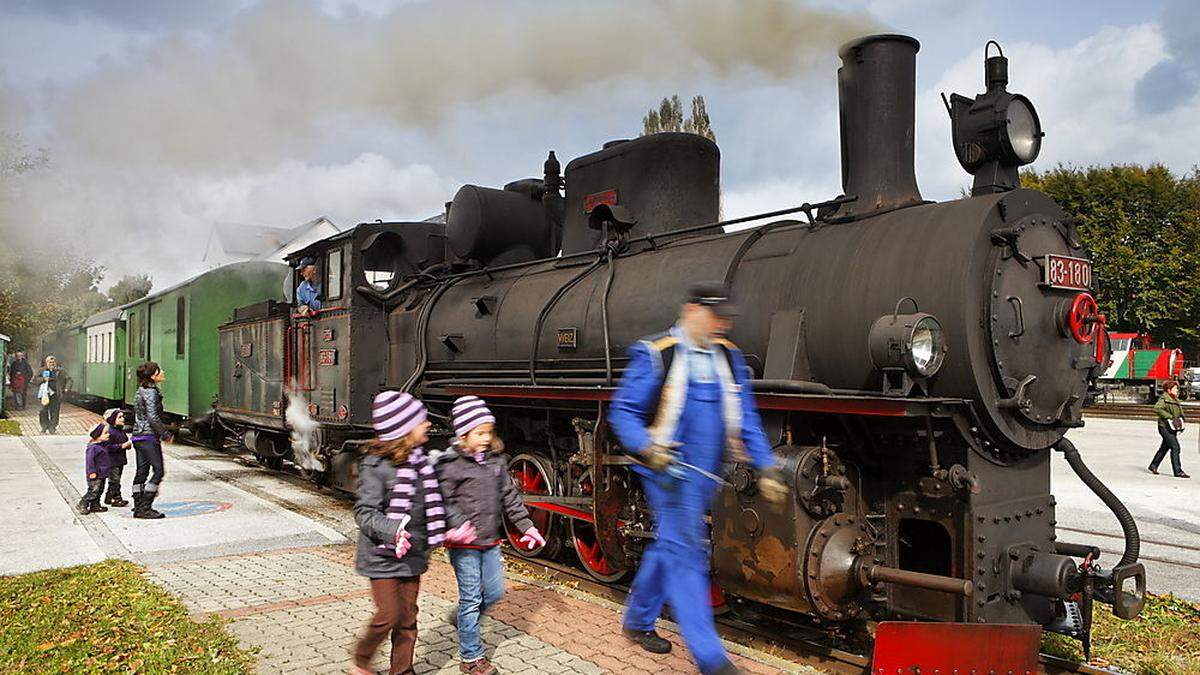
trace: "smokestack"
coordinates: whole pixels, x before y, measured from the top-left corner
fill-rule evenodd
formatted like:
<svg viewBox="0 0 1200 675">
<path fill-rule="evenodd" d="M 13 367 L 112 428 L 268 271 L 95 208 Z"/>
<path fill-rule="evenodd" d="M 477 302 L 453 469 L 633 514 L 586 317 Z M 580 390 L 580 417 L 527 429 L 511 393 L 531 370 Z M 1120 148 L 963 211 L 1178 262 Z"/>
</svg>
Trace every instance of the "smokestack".
<svg viewBox="0 0 1200 675">
<path fill-rule="evenodd" d="M 843 63 L 838 73 L 843 193 L 858 199 L 841 206 L 832 220 L 850 220 L 922 203 L 914 172 L 915 59 L 920 43 L 909 36 L 885 34 L 864 37 L 847 43 L 838 50 Z"/>
</svg>

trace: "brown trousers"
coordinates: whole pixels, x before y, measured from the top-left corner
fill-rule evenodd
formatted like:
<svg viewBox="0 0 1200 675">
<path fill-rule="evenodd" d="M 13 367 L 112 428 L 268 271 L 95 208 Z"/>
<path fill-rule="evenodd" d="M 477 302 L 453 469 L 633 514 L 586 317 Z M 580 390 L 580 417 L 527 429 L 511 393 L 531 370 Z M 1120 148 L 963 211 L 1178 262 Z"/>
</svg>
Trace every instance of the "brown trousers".
<svg viewBox="0 0 1200 675">
<path fill-rule="evenodd" d="M 391 657 L 390 675 L 408 675 L 414 673 L 412 666 L 417 633 L 418 606 L 417 601 L 420 578 L 416 577 L 370 579 L 371 592 L 377 610 L 354 648 L 354 661 L 357 666 L 369 669 L 371 660 L 380 644 L 390 633 L 392 650 Z"/>
</svg>

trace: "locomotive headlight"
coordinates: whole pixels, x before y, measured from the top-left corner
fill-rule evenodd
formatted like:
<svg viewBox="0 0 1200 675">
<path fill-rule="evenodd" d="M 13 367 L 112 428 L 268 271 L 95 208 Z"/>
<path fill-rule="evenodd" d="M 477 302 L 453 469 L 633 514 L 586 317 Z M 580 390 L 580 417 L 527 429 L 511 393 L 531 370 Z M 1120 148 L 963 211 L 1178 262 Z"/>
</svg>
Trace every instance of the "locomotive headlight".
<svg viewBox="0 0 1200 675">
<path fill-rule="evenodd" d="M 1019 167 L 1033 162 L 1039 154 L 1044 134 L 1034 106 L 1025 96 L 1008 92 L 1008 61 L 994 41 L 985 45 L 985 79 L 987 91 L 972 98 L 954 94 L 944 100 L 951 119 L 952 138 L 956 154 L 963 168 L 974 176 L 973 196 L 1012 190 L 1019 186 Z M 997 56 L 986 56 L 992 45 L 996 46 Z"/>
<path fill-rule="evenodd" d="M 947 348 L 941 323 L 932 315 L 918 312 L 910 314 L 890 314 L 878 319 L 872 327 L 869 339 L 872 361 L 877 368 L 884 371 L 904 370 L 912 378 L 924 379 L 934 376 L 942 366 Z"/>
<path fill-rule="evenodd" d="M 932 315 L 926 315 L 916 321 L 913 327 L 909 347 L 909 360 L 913 369 L 917 371 L 921 376 L 928 377 L 936 373 L 940 368 L 944 355 L 945 344 L 941 325 Z"/>
<path fill-rule="evenodd" d="M 1033 162 L 1040 152 L 1041 140 L 1043 135 L 1037 115 L 1031 103 L 1024 96 L 1014 95 L 1008 104 L 1006 113 L 1005 138 L 1007 142 L 1007 149 L 1013 158 L 1021 164 L 1027 164 Z"/>
</svg>

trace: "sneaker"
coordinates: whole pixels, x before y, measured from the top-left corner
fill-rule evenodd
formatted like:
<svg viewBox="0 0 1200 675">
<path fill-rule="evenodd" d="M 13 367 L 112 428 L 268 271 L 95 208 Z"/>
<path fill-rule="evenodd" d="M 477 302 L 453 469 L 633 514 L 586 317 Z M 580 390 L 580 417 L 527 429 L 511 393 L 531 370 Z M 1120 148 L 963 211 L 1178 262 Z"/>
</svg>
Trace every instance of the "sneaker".
<svg viewBox="0 0 1200 675">
<path fill-rule="evenodd" d="M 484 657 L 460 663 L 460 672 L 470 675 L 498 675 L 498 670 Z"/>
<path fill-rule="evenodd" d="M 671 643 L 657 634 L 654 630 L 644 631 L 629 629 L 623 629 L 622 632 L 627 638 L 640 646 L 646 651 L 657 654 L 662 654 L 669 653 L 672 647 Z"/>
</svg>

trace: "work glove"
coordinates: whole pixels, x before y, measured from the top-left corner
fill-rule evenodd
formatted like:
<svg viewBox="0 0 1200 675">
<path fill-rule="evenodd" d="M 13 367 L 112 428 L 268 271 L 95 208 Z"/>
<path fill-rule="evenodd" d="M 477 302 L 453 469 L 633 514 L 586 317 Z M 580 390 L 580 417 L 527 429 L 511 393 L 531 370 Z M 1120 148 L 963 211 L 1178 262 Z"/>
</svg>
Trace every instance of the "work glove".
<svg viewBox="0 0 1200 675">
<path fill-rule="evenodd" d="M 783 480 L 783 475 L 778 469 L 772 468 L 763 471 L 757 482 L 758 489 L 763 498 L 769 502 L 776 505 L 784 503 L 788 495 L 789 491 Z"/>
<path fill-rule="evenodd" d="M 546 542 L 536 527 L 530 526 L 519 540 L 519 543 L 531 550 L 538 546 L 544 546 Z"/>
<path fill-rule="evenodd" d="M 475 528 L 472 523 L 468 521 L 457 527 L 447 531 L 445 538 L 448 543 L 462 545 L 471 543 L 477 538 L 477 533 Z"/>
<path fill-rule="evenodd" d="M 404 530 L 400 530 L 395 543 L 395 557 L 400 558 L 404 557 L 411 547 L 411 533 Z"/>
<path fill-rule="evenodd" d="M 670 449 L 658 444 L 652 444 L 640 453 L 642 462 L 651 469 L 657 472 L 662 472 L 668 469 L 675 461 L 675 453 Z"/>
</svg>

